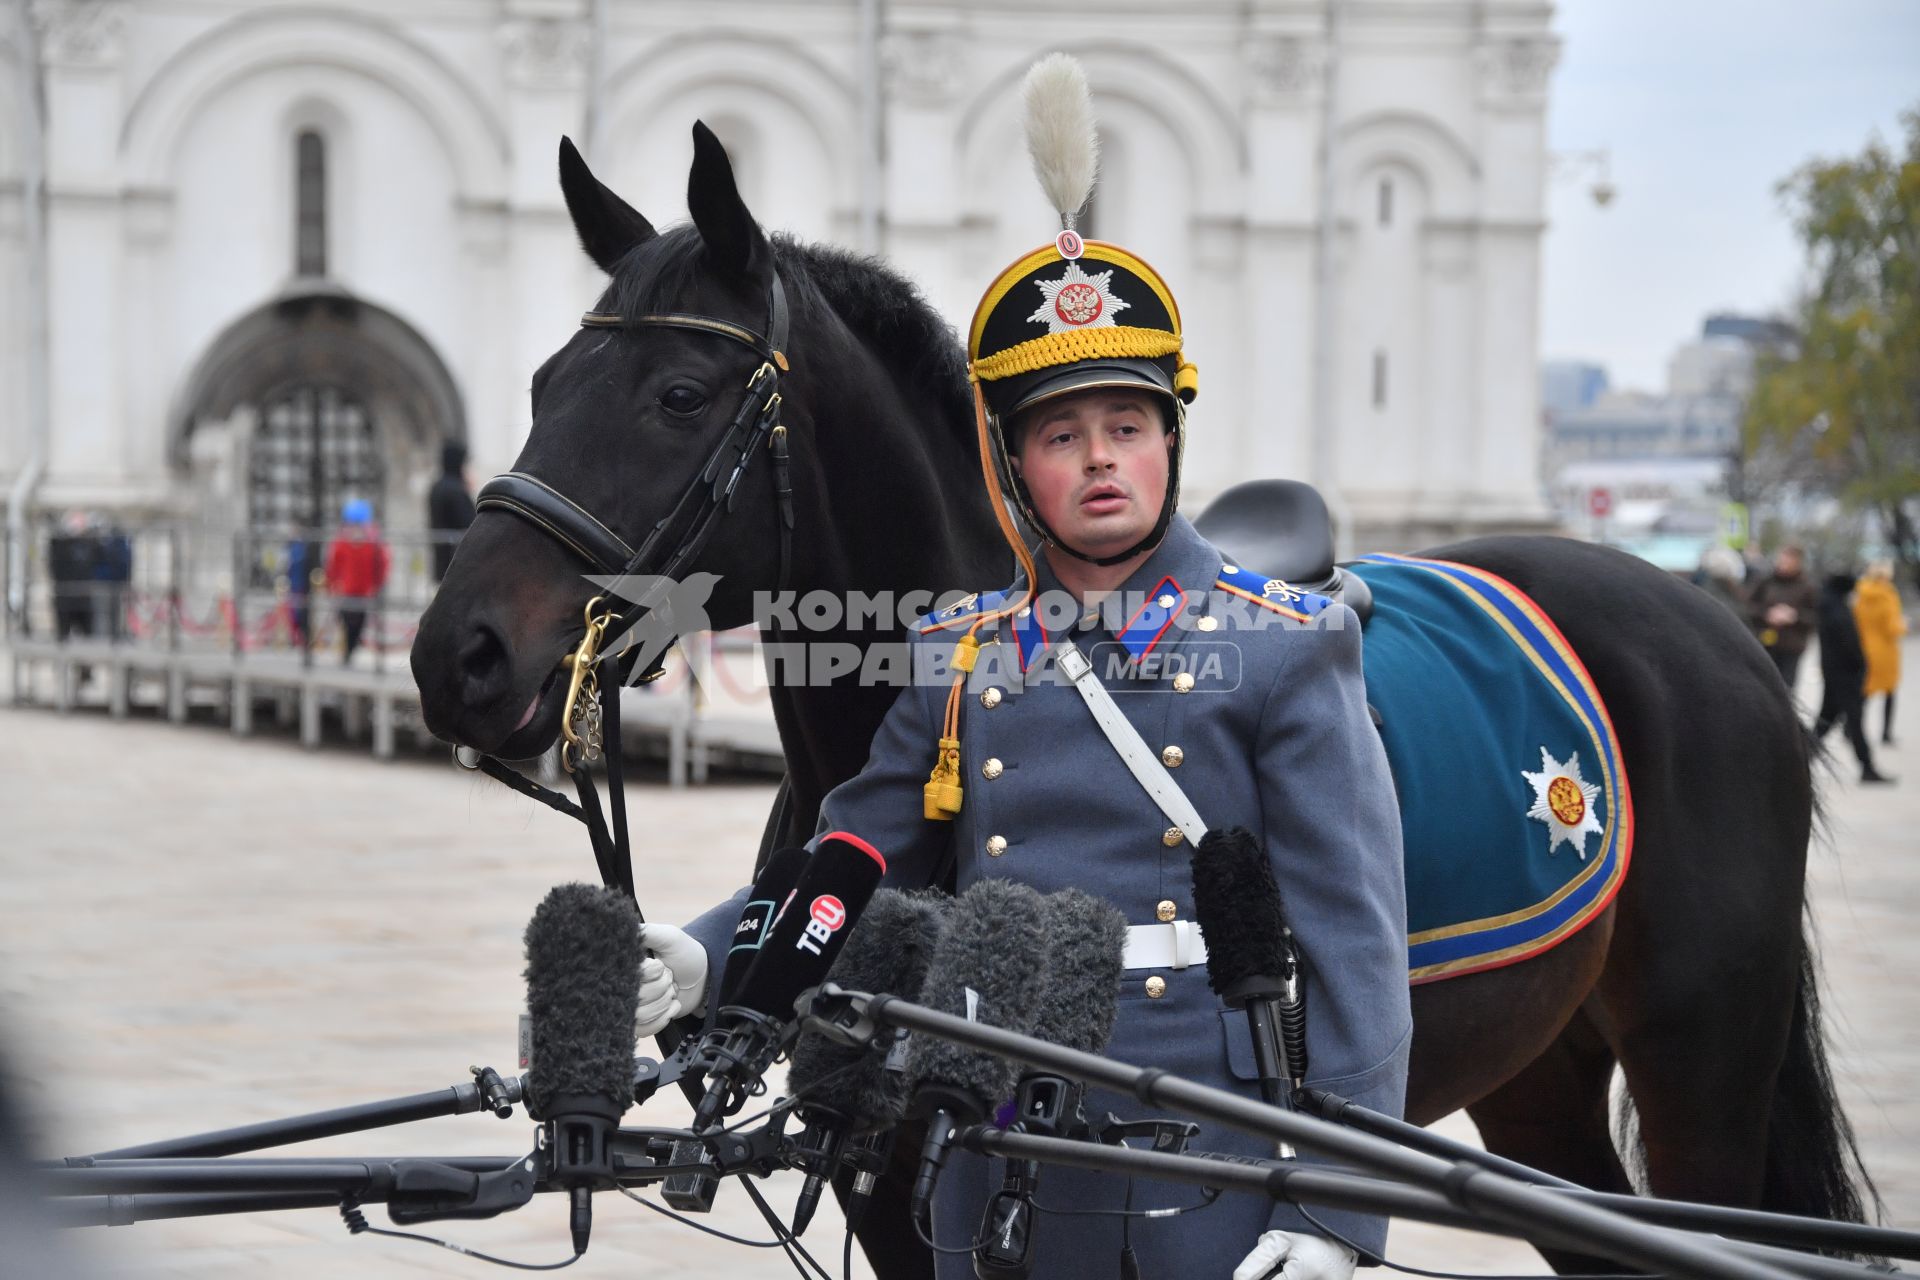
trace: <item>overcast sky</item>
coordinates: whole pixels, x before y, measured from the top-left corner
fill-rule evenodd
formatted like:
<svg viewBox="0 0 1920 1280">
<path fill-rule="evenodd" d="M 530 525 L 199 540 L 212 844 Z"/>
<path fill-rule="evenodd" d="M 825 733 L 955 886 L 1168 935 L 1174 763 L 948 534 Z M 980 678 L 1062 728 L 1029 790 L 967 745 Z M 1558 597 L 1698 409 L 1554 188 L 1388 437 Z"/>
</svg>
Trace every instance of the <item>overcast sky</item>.
<svg viewBox="0 0 1920 1280">
<path fill-rule="evenodd" d="M 1606 148 L 1618 193 L 1611 207 L 1597 210 L 1588 196 L 1589 175 L 1553 184 L 1544 252 L 1543 357 L 1588 359 L 1606 366 L 1616 387 L 1663 390 L 1667 359 L 1711 311 L 1771 312 L 1785 308 L 1803 260 L 1773 186 L 1807 158 L 1857 153 L 1876 129 L 1891 144 L 1898 136 L 1900 110 L 1920 105 L 1920 0 L 1558 0 L 1555 24 L 1564 45 L 1549 104 L 1549 143 L 1555 152 Z"/>
</svg>

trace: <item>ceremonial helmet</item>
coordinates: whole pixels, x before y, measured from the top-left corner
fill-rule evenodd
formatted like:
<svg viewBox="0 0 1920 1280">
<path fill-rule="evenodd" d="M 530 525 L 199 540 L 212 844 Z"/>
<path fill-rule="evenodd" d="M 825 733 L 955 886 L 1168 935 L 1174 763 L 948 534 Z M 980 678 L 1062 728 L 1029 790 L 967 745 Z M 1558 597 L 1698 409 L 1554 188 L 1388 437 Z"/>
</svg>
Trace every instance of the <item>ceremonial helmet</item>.
<svg viewBox="0 0 1920 1280">
<path fill-rule="evenodd" d="M 1055 241 L 1032 250 L 999 273 L 977 305 L 968 333 L 969 371 L 984 432 L 990 438 L 993 470 L 987 479 L 1041 538 L 1077 558 L 1104 565 L 1123 561 L 1159 543 L 1177 506 L 1186 406 L 1197 393 L 1197 371 L 1184 357 L 1180 313 L 1168 285 L 1147 262 L 1118 245 L 1081 239 L 1075 224 L 1095 181 L 1098 153 L 1090 97 L 1081 64 L 1066 54 L 1054 54 L 1033 65 L 1025 84 L 1027 142 L 1039 181 L 1062 219 Z M 1007 430 L 1022 412 L 1057 396 L 1095 387 L 1139 387 L 1161 399 L 1171 446 L 1168 490 L 1154 528 L 1142 541 L 1116 555 L 1095 559 L 1062 542 L 1035 510 L 1024 482 L 1011 465 Z"/>
</svg>

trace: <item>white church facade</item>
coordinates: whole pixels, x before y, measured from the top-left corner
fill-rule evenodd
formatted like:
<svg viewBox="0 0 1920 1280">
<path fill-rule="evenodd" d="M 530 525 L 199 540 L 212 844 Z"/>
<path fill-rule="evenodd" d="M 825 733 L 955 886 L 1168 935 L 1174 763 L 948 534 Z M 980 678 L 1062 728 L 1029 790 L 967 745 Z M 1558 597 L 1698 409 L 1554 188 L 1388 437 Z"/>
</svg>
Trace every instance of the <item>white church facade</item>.
<svg viewBox="0 0 1920 1280">
<path fill-rule="evenodd" d="M 583 142 L 599 175 L 659 225 L 682 218 L 691 121 L 704 118 L 729 145 L 746 199 L 766 226 L 882 253 L 960 327 L 994 273 L 1057 230 L 1031 177 L 1018 131 L 1018 80 L 1036 56 L 1062 48 L 1086 64 L 1101 125 L 1105 165 L 1087 231 L 1123 243 L 1155 264 L 1176 290 L 1202 381 L 1187 458 L 1190 507 L 1244 478 L 1285 475 L 1328 483 L 1361 546 L 1406 548 L 1475 530 L 1543 527 L 1537 358 L 1547 89 L 1559 46 L 1538 0 L 1197 0 L 1168 4 L 911 0 L 393 0 L 325 4 L 199 0 L 34 0 L 35 39 L 0 29 L 0 501 L 32 461 L 27 180 L 26 48 L 36 44 L 43 90 L 49 448 L 33 504 L 236 525 L 297 519 L 342 493 L 367 489 L 390 528 L 418 528 L 442 440 L 467 442 L 477 477 L 508 467 L 528 430 L 527 381 L 599 292 L 598 274 L 576 247 L 554 174 L 560 135 Z"/>
</svg>

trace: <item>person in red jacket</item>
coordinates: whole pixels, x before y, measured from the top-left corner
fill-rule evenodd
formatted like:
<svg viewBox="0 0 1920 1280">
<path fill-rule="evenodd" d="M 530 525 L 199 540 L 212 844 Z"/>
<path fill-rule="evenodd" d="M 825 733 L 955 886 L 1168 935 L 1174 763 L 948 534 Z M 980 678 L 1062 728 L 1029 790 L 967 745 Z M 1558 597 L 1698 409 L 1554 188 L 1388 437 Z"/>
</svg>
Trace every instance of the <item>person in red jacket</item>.
<svg viewBox="0 0 1920 1280">
<path fill-rule="evenodd" d="M 377 596 L 386 581 L 391 559 L 389 550 L 381 540 L 369 501 L 353 498 L 342 505 L 342 526 L 329 546 L 325 566 L 326 585 L 337 601 L 345 635 L 344 663 L 350 664 L 363 634 L 370 602 Z"/>
</svg>

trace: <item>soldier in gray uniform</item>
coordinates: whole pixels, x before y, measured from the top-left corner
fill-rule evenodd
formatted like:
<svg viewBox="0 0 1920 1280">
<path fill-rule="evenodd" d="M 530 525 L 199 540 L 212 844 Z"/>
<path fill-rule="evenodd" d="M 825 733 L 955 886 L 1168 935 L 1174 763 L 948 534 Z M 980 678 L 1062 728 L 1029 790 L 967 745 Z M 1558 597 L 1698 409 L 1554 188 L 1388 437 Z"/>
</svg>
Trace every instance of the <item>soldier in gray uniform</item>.
<svg viewBox="0 0 1920 1280">
<path fill-rule="evenodd" d="M 1242 826 L 1265 842 L 1307 972 L 1309 1082 L 1394 1116 L 1402 1112 L 1411 1029 L 1401 837 L 1387 760 L 1365 704 L 1358 621 L 1350 610 L 1228 561 L 1175 511 L 1188 404 L 1197 388 L 1172 296 L 1153 268 L 1117 246 L 1082 241 L 1070 231 L 1007 268 L 984 296 L 968 337 L 981 428 L 996 462 L 985 478 L 1024 518 L 1029 531 L 1007 530 L 1023 571 L 1009 589 L 974 596 L 923 621 L 912 637 L 916 670 L 943 673 L 905 688 L 877 734 L 866 769 L 825 798 L 820 829 L 857 832 L 887 856 L 887 886 L 918 889 L 951 872 L 959 890 L 984 877 L 1006 877 L 1047 893 L 1072 886 L 1105 897 L 1130 923 L 1127 964 L 1109 1056 L 1258 1098 L 1247 1020 L 1211 993 L 1192 924 L 1190 842 L 1134 778 L 1074 687 L 1059 675 L 1058 644 L 1076 647 L 1210 828 Z M 1112 1278 L 1127 1246 L 1144 1276 L 1346 1280 L 1360 1251 L 1376 1256 L 1384 1246 L 1384 1219 L 1228 1196 L 1178 1216 L 1121 1216 L 1203 1203 L 1191 1187 L 1050 1167 L 1040 1181 L 1038 1214 L 1033 1275 Z M 724 958 L 743 897 L 678 930 L 652 924 L 641 1000 L 649 1031 L 702 1002 L 705 974 Z M 941 1280 L 972 1275 L 968 1249 L 1002 1175 L 1000 1162 L 956 1152 L 937 1189 L 932 1230 Z M 1270 1145 L 1207 1125 L 1193 1148 L 1271 1157 Z M 1142 1119 L 1138 1102 L 1093 1090 L 1086 1110 Z"/>
</svg>

